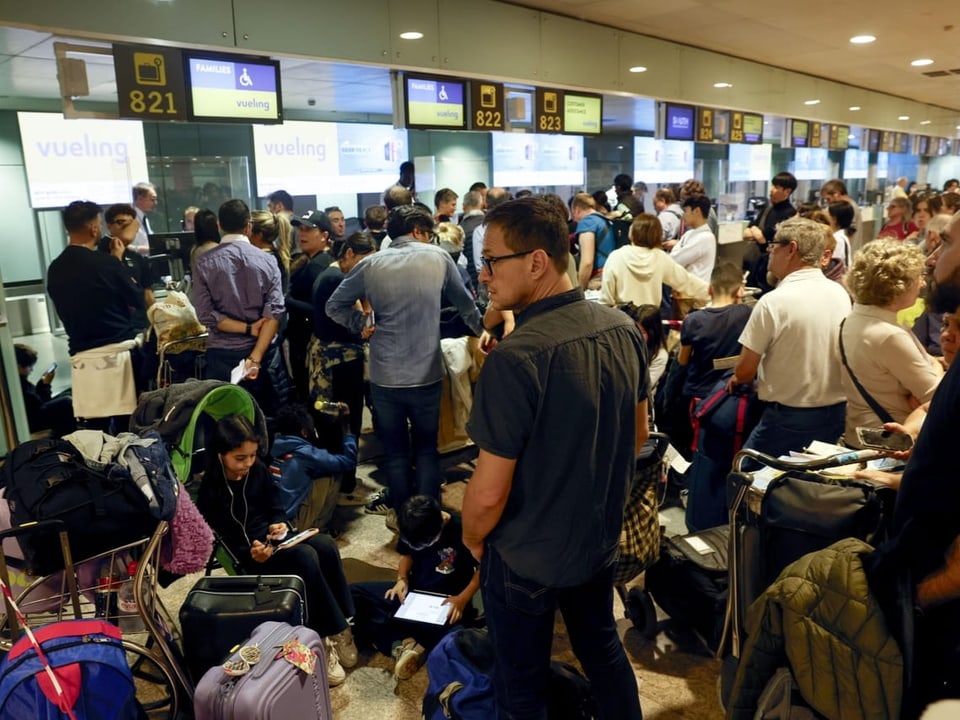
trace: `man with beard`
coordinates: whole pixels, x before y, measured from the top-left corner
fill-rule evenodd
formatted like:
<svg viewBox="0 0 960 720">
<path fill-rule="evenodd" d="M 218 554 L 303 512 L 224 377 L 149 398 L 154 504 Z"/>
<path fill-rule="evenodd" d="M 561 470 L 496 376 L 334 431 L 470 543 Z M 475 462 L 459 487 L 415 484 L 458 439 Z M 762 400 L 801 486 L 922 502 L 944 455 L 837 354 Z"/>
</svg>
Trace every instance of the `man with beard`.
<svg viewBox="0 0 960 720">
<path fill-rule="evenodd" d="M 927 703 L 943 697 L 957 697 L 960 692 L 960 485 L 957 481 L 954 445 L 960 421 L 960 372 L 955 362 L 947 372 L 929 405 L 925 420 L 920 409 L 902 425 L 888 424 L 887 429 L 909 432 L 916 440 L 901 482 L 894 511 L 893 526 L 894 537 L 872 557 L 871 588 L 880 596 L 894 632 L 898 631 L 903 614 L 902 599 L 894 596 L 898 579 L 906 569 L 912 582 L 915 612 L 913 685 L 906 692 L 903 717 L 915 717 Z M 932 269 L 929 302 L 935 310 L 955 303 L 960 286 L 960 216 L 954 216 L 942 237 L 942 245 L 930 258 Z"/>
</svg>

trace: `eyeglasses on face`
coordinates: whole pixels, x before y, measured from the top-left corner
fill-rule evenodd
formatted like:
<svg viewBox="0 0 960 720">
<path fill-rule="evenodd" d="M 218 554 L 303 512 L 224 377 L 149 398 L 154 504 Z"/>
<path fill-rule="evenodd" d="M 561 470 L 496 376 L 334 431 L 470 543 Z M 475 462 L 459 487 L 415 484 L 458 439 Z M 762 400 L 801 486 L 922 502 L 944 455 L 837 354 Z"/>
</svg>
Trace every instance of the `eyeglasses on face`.
<svg viewBox="0 0 960 720">
<path fill-rule="evenodd" d="M 785 246 L 789 245 L 794 241 L 778 239 L 773 239 L 775 240 L 768 241 L 768 248 L 776 245 Z"/>
<path fill-rule="evenodd" d="M 480 259 L 483 269 L 487 271 L 492 276 L 494 272 L 494 264 L 501 261 L 525 256 L 531 254 L 535 250 L 528 250 L 526 251 L 498 256 L 486 257 L 481 257 Z"/>
</svg>

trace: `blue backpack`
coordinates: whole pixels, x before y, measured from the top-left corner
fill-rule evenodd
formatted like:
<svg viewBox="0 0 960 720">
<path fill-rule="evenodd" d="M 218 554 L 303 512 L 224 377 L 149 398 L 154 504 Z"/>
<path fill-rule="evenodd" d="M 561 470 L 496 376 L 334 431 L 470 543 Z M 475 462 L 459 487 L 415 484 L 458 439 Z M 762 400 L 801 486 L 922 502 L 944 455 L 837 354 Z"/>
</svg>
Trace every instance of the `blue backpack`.
<svg viewBox="0 0 960 720">
<path fill-rule="evenodd" d="M 102 620 L 68 620 L 48 625 L 36 630 L 34 634 L 63 691 L 63 700 L 59 697 L 33 644 L 25 634 L 16 642 L 0 663 L 0 718 L 34 718 L 38 720 L 59 720 L 66 717 L 78 720 L 146 720 L 146 715 L 136 698 L 136 690 L 121 642 L 122 637 L 119 628 Z"/>
<path fill-rule="evenodd" d="M 493 648 L 485 630 L 465 629 L 446 634 L 429 654 L 426 663 L 429 682 L 422 708 L 424 720 L 488 720 L 497 716 L 495 697 L 491 678 L 494 664 Z"/>
<path fill-rule="evenodd" d="M 448 633 L 429 654 L 426 663 L 429 683 L 422 707 L 423 720 L 489 720 L 497 717 L 496 701 L 492 680 L 494 665 L 494 648 L 486 630 L 471 628 Z M 566 663 L 550 661 L 547 716 L 549 720 L 593 720 L 599 716 L 589 681 L 574 667 Z"/>
</svg>

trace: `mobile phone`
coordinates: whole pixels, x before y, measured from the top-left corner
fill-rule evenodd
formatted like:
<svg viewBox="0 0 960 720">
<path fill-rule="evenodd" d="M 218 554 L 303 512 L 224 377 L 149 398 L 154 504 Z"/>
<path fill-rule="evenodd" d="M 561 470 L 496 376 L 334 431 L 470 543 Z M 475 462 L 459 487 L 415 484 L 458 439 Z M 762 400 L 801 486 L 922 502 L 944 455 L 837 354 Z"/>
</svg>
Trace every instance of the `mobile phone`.
<svg viewBox="0 0 960 720">
<path fill-rule="evenodd" d="M 856 435 L 862 447 L 892 451 L 907 451 L 913 446 L 913 439 L 909 434 L 891 431 L 880 428 L 856 427 Z"/>
<path fill-rule="evenodd" d="M 43 374 L 48 375 L 52 373 L 58 368 L 58 364 L 57 362 L 53 362 L 46 370 Z"/>
<path fill-rule="evenodd" d="M 369 314 L 365 317 L 365 327 L 369 328 L 375 326 L 375 320 L 374 311 L 371 310 Z"/>
</svg>

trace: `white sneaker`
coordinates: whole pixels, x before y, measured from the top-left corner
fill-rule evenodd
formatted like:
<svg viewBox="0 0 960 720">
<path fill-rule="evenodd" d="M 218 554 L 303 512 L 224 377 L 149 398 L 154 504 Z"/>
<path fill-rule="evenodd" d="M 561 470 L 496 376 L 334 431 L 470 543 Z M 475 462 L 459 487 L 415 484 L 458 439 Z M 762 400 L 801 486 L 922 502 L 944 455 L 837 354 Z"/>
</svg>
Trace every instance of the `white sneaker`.
<svg viewBox="0 0 960 720">
<path fill-rule="evenodd" d="M 340 663 L 336 647 L 330 638 L 326 638 L 325 643 L 327 654 L 327 664 L 328 686 L 335 687 L 343 683 L 346 678 L 346 673 Z"/>
<path fill-rule="evenodd" d="M 351 629 L 348 627 L 342 632 L 330 637 L 330 641 L 334 644 L 339 660 L 341 666 L 346 669 L 355 667 L 358 661 L 358 652 L 353 638 Z"/>
<path fill-rule="evenodd" d="M 414 638 L 405 638 L 393 651 L 393 655 L 395 659 L 394 675 L 396 680 L 405 680 L 411 678 L 417 671 L 423 663 L 425 648 L 417 643 Z"/>
</svg>

